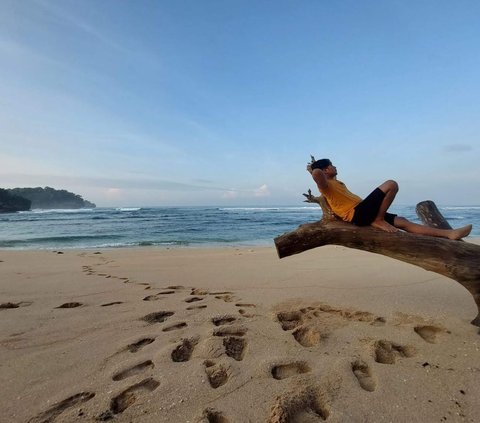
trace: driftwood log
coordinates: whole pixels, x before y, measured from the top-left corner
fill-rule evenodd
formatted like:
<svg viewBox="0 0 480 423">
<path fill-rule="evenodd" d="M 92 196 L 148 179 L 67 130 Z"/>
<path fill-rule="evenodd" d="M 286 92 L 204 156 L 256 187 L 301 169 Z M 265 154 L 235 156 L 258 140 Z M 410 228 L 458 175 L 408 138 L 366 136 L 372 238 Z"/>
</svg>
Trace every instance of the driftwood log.
<svg viewBox="0 0 480 423">
<path fill-rule="evenodd" d="M 279 259 L 325 245 L 333 244 L 380 254 L 412 264 L 448 277 L 458 282 L 470 292 L 474 299 L 479 313 L 471 323 L 480 327 L 480 246 L 469 243 L 407 233 L 402 231 L 394 233 L 387 233 L 371 227 L 358 227 L 352 224 L 338 220 L 323 197 L 314 197 L 309 189 L 308 194 L 303 194 L 306 198 L 306 202 L 319 204 L 323 212 L 323 216 L 320 221 L 302 225 L 294 231 L 284 234 L 274 239 Z M 425 201 L 417 205 L 416 211 L 423 223 L 429 226 L 446 229 L 451 228 L 432 201 Z"/>
</svg>

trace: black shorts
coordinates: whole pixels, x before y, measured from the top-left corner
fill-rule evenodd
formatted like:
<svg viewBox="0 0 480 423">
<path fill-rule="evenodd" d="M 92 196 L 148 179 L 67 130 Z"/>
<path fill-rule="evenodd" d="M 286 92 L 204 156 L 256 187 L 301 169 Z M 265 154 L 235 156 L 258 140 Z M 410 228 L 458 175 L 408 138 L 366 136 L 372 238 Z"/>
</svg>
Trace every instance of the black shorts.
<svg viewBox="0 0 480 423">
<path fill-rule="evenodd" d="M 355 207 L 355 212 L 351 222 L 358 226 L 367 226 L 371 224 L 375 219 L 377 215 L 380 208 L 382 202 L 385 196 L 385 194 L 380 188 L 376 188 L 373 192 L 369 194 L 366 198 Z M 388 223 L 393 226 L 394 224 L 394 220 L 397 215 L 389 213 L 385 213 L 385 217 L 384 220 Z"/>
</svg>

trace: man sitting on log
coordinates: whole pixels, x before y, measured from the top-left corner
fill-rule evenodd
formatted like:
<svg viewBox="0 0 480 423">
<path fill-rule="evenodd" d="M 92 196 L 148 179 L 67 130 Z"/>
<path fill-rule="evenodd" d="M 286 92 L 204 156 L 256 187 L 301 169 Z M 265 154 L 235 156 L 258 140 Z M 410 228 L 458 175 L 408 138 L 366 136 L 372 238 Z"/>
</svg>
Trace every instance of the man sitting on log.
<svg viewBox="0 0 480 423">
<path fill-rule="evenodd" d="M 392 180 L 388 180 L 379 186 L 363 200 L 348 190 L 344 183 L 337 180 L 337 170 L 329 159 L 321 159 L 307 165 L 307 169 L 311 174 L 320 191 L 327 201 L 333 212 L 341 219 L 359 226 L 369 226 L 388 232 L 395 232 L 401 229 L 407 232 L 430 236 L 446 238 L 453 240 L 458 240 L 468 235 L 472 228 L 472 224 L 456 229 L 440 229 L 422 225 L 411 222 L 405 218 L 387 212 L 398 191 L 398 183 Z"/>
</svg>

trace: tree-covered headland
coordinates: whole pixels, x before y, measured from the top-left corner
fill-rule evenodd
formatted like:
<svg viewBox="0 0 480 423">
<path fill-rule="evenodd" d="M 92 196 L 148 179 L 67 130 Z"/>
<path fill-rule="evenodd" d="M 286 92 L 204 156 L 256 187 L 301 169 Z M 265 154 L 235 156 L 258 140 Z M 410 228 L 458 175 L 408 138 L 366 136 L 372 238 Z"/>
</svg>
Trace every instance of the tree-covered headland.
<svg viewBox="0 0 480 423">
<path fill-rule="evenodd" d="M 65 190 L 59 190 L 49 187 L 42 188 L 37 186 L 36 188 L 15 188 L 6 190 L 2 189 L 0 195 L 0 212 L 6 212 L 19 211 L 33 209 L 67 209 L 90 208 L 96 207 L 96 205 L 82 198 L 81 196 Z"/>
<path fill-rule="evenodd" d="M 25 198 L 12 194 L 7 190 L 0 188 L 0 213 L 5 212 L 12 212 L 30 210 L 31 205 L 31 201 Z"/>
</svg>

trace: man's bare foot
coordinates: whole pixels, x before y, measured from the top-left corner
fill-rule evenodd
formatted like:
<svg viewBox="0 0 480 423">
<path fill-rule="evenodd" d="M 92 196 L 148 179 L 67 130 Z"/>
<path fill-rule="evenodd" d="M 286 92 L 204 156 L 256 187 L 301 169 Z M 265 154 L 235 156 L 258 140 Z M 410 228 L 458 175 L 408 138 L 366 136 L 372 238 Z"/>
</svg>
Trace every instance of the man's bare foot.
<svg viewBox="0 0 480 423">
<path fill-rule="evenodd" d="M 376 220 L 371 223 L 372 228 L 373 227 L 390 233 L 398 232 L 400 230 L 395 227 L 391 225 L 384 220 Z"/>
<path fill-rule="evenodd" d="M 454 240 L 458 240 L 467 236 L 468 236 L 472 229 L 472 225 L 470 224 L 468 225 L 457 229 L 451 230 L 448 236 L 449 239 Z"/>
</svg>

